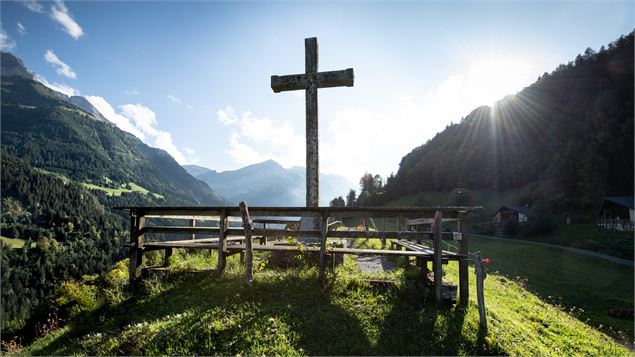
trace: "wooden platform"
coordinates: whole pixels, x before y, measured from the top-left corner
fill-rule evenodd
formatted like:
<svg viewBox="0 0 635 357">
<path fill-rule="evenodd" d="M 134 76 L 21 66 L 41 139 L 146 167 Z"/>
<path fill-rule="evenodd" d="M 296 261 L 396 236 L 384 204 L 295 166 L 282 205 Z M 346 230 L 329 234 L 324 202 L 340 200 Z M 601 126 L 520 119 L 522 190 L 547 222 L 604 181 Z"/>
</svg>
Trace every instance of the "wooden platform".
<svg viewBox="0 0 635 357">
<path fill-rule="evenodd" d="M 217 274 L 222 274 L 228 256 L 239 253 L 244 256 L 246 281 L 251 286 L 253 278 L 253 252 L 310 252 L 319 255 L 319 279 L 323 282 L 326 276 L 327 257 L 346 254 L 415 257 L 418 265 L 427 276 L 427 262 L 432 262 L 434 296 L 437 303 L 442 300 L 442 285 L 443 265 L 453 260 L 459 264 L 459 291 L 462 305 L 468 305 L 468 272 L 466 224 L 469 212 L 480 207 L 411 207 L 407 208 L 375 207 L 249 207 L 242 201 L 238 207 L 120 207 L 130 213 L 130 231 L 129 272 L 131 281 L 138 280 L 143 269 L 143 254 L 149 251 L 164 250 L 167 263 L 174 249 L 199 249 L 216 250 L 218 254 Z M 384 243 L 390 242 L 391 249 L 370 249 L 331 247 L 329 239 L 340 238 L 350 240 L 379 238 Z M 270 240 L 283 237 L 315 238 L 317 245 L 295 245 L 271 244 Z M 363 221 L 363 229 L 333 228 L 344 221 Z M 298 222 L 309 217 L 317 224 L 309 230 L 300 230 Z M 456 242 L 459 253 L 442 250 L 443 240 Z M 381 230 L 374 226 L 373 219 L 381 219 Z M 272 228 L 273 225 L 286 225 L 285 229 Z M 175 240 L 181 235 L 191 239 Z M 453 230 L 448 226 L 457 226 Z"/>
</svg>

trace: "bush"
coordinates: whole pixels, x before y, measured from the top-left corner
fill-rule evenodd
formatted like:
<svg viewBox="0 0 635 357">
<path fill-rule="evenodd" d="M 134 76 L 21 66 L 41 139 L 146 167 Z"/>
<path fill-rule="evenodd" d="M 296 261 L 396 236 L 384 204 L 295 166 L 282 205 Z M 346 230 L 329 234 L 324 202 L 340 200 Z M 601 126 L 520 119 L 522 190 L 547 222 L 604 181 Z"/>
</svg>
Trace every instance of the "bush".
<svg viewBox="0 0 635 357">
<path fill-rule="evenodd" d="M 546 205 L 538 204 L 531 209 L 528 215 L 528 219 L 523 228 L 523 233 L 527 235 L 542 235 L 547 234 L 554 230 L 557 226 L 557 221 L 551 209 L 549 209 Z"/>
<path fill-rule="evenodd" d="M 61 310 L 66 312 L 71 316 L 83 311 L 87 311 L 95 309 L 97 306 L 97 301 L 96 296 L 97 290 L 96 286 L 87 284 L 84 280 L 80 282 L 74 281 L 68 281 L 62 283 L 60 287 L 57 290 L 53 301 L 53 305 Z"/>
<path fill-rule="evenodd" d="M 521 226 L 517 220 L 511 220 L 504 222 L 502 230 L 504 235 L 508 237 L 512 237 L 518 234 L 520 230 Z"/>
</svg>

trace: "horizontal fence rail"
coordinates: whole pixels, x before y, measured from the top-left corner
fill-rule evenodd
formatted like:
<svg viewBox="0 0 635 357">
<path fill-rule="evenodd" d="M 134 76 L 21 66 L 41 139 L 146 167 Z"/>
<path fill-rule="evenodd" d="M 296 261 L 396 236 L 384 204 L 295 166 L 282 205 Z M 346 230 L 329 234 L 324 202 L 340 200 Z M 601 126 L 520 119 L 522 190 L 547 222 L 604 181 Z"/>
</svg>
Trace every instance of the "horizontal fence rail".
<svg viewBox="0 0 635 357">
<path fill-rule="evenodd" d="M 228 256 L 239 253 L 245 257 L 247 282 L 251 284 L 253 277 L 253 252 L 307 252 L 319 255 L 320 280 L 325 279 L 326 258 L 344 254 L 415 257 L 427 280 L 427 262 L 432 262 L 435 300 L 441 302 L 442 264 L 457 260 L 459 267 L 459 289 L 460 303 L 465 306 L 468 300 L 467 249 L 466 225 L 468 213 L 482 207 L 410 207 L 404 208 L 366 207 L 249 207 L 243 202 L 240 206 L 210 207 L 115 207 L 129 212 L 131 218 L 130 241 L 130 279 L 135 280 L 141 276 L 144 251 L 164 250 L 167 258 L 172 255 L 174 249 L 201 249 L 218 251 L 217 273 L 222 274 Z M 328 239 L 348 241 L 359 239 L 381 239 L 382 249 L 366 249 L 329 245 Z M 458 252 L 442 251 L 442 241 L 455 241 L 459 244 Z M 308 244 L 288 244 L 269 241 L 288 237 L 297 237 L 298 242 Z M 300 229 L 300 221 L 310 218 L 316 224 L 314 229 Z M 383 249 L 389 240 L 391 249 Z"/>
</svg>

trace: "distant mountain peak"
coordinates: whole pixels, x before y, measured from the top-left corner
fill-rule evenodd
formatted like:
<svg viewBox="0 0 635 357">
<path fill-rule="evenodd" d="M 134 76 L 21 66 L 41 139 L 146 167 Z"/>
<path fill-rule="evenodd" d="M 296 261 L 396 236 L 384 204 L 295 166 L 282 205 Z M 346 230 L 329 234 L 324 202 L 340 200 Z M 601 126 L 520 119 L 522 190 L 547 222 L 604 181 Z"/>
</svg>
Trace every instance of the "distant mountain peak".
<svg viewBox="0 0 635 357">
<path fill-rule="evenodd" d="M 22 60 L 11 53 L 5 52 L 0 52 L 1 56 L 0 60 L 1 66 L 1 75 L 4 77 L 16 76 L 37 81 L 45 85 L 51 92 L 51 94 L 64 101 L 75 106 L 92 115 L 99 120 L 106 123 L 112 123 L 104 117 L 85 97 L 79 96 L 69 96 L 54 90 L 27 69 Z"/>
<path fill-rule="evenodd" d="M 17 76 L 30 79 L 34 79 L 34 75 L 27 69 L 22 60 L 10 53 L 6 52 L 0 52 L 0 56 L 1 70 L 0 69 L 1 76 Z"/>
</svg>

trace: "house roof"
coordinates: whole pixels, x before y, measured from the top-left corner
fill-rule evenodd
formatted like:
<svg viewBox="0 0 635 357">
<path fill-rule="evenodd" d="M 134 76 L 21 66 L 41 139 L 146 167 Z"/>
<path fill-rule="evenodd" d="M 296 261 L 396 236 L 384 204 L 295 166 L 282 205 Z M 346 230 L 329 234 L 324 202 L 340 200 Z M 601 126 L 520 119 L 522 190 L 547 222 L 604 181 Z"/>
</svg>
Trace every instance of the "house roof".
<svg viewBox="0 0 635 357">
<path fill-rule="evenodd" d="M 525 206 L 513 205 L 504 205 L 506 206 L 502 206 L 498 209 L 496 213 L 497 213 L 504 209 L 508 209 L 524 215 L 528 215 L 529 211 L 529 208 Z"/>
<path fill-rule="evenodd" d="M 605 197 L 605 201 L 608 201 L 613 203 L 627 208 L 634 209 L 634 197 L 632 196 L 619 196 L 617 197 Z"/>
</svg>

